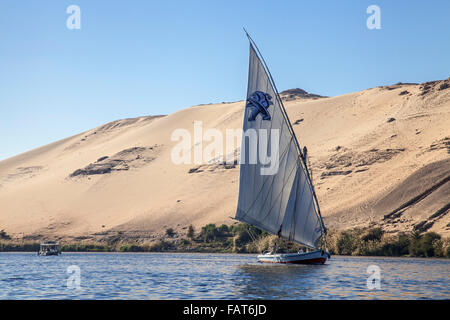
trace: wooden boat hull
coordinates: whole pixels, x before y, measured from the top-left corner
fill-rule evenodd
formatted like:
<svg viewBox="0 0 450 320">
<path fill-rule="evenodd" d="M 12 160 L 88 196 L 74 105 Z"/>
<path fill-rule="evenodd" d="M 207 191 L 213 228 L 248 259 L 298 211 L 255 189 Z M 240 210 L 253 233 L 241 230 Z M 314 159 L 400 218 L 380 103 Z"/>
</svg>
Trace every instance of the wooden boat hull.
<svg viewBox="0 0 450 320">
<path fill-rule="evenodd" d="M 330 258 L 330 253 L 318 250 L 313 252 L 303 253 L 277 254 L 277 253 L 273 254 L 269 253 L 263 254 L 257 256 L 258 262 L 263 263 L 272 263 L 295 264 L 325 264 L 326 260 Z"/>
</svg>

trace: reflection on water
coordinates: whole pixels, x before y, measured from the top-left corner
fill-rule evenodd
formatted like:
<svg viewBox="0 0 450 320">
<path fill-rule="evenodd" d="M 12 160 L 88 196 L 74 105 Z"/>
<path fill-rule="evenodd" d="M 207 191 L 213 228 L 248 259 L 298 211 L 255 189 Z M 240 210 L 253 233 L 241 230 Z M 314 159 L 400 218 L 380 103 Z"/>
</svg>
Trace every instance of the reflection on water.
<svg viewBox="0 0 450 320">
<path fill-rule="evenodd" d="M 279 299 L 412 299 L 450 299 L 450 261 L 438 259 L 434 260 L 401 258 L 353 257 L 333 257 L 327 264 L 318 266 L 300 265 L 242 265 L 237 268 L 236 278 L 241 280 L 237 285 L 242 295 L 252 298 L 271 297 Z M 381 288 L 369 290 L 367 286 L 367 279 L 369 275 L 366 268 L 370 265 L 378 265 L 381 270 Z"/>
<path fill-rule="evenodd" d="M 255 255 L 207 254 L 169 254 L 65 253 L 61 256 L 41 257 L 34 254 L 22 253 L 0 253 L 0 299 L 200 299 L 450 299 L 450 260 L 440 259 L 382 258 L 374 257 L 333 257 L 327 264 L 311 266 L 303 265 L 287 265 L 257 264 Z M 381 271 L 381 290 L 371 290 L 367 288 L 367 269 L 368 265 L 378 265 Z M 69 275 L 66 269 L 72 265 L 80 266 L 81 273 L 81 290 L 70 289 L 66 286 Z"/>
<path fill-rule="evenodd" d="M 308 284 L 314 283 L 318 277 L 323 276 L 323 270 L 329 265 L 316 265 L 312 266 L 302 265 L 268 265 L 259 264 L 255 265 L 242 265 L 237 268 L 237 278 L 239 279 L 240 293 L 244 296 L 255 299 L 266 296 L 276 297 L 278 299 L 311 299 L 311 294 L 308 290 Z"/>
</svg>

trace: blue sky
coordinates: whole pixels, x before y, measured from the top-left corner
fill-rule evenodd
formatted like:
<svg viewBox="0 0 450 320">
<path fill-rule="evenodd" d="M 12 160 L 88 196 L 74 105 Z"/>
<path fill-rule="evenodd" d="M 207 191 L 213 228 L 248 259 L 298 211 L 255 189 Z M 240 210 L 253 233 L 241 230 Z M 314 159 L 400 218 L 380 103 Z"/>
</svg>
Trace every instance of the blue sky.
<svg viewBox="0 0 450 320">
<path fill-rule="evenodd" d="M 421 82 L 450 77 L 450 1 L 414 1 L 408 0 L 386 1 L 261 1 L 248 0 L 206 1 L 127 1 L 1 0 L 0 6 L 0 160 L 75 134 L 113 120 L 144 115 L 167 114 L 195 104 L 242 100 L 245 96 L 248 66 L 248 42 L 241 27 L 246 27 L 265 57 L 279 90 L 299 87 L 313 93 L 332 96 L 397 82 Z M 381 8 L 381 30 L 370 30 L 366 27 L 367 7 L 374 4 Z M 81 30 L 68 30 L 66 8 L 73 4 L 81 8 Z"/>
</svg>

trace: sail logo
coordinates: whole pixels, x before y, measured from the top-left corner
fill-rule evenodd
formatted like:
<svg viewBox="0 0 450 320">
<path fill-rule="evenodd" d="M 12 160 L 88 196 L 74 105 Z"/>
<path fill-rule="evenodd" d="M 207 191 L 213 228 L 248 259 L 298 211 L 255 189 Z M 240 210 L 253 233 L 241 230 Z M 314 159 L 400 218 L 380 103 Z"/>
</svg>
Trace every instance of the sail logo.
<svg viewBox="0 0 450 320">
<path fill-rule="evenodd" d="M 257 114 L 261 114 L 263 120 L 271 120 L 270 114 L 268 110 L 269 106 L 273 104 L 271 100 L 272 98 L 269 94 L 259 91 L 255 91 L 247 100 L 246 107 L 250 112 L 248 117 L 248 121 L 255 121 Z"/>
<path fill-rule="evenodd" d="M 175 165 L 188 164 L 196 164 L 200 166 L 205 166 L 202 171 L 207 167 L 221 165 L 225 168 L 233 168 L 238 163 L 241 165 L 248 164 L 257 166 L 261 175 L 274 175 L 278 172 L 280 160 L 279 159 L 280 154 L 279 150 L 280 134 L 280 129 L 258 129 L 250 128 L 244 131 L 241 129 L 225 129 L 225 137 L 223 131 L 216 128 L 211 128 L 203 129 L 203 121 L 194 121 L 193 126 L 193 132 L 183 128 L 178 128 L 173 131 L 171 135 L 171 141 L 178 143 L 173 146 L 171 150 L 171 160 Z M 193 172 L 200 172 L 196 168 L 192 168 Z M 239 149 L 238 144 L 242 142 L 239 156 Z"/>
</svg>

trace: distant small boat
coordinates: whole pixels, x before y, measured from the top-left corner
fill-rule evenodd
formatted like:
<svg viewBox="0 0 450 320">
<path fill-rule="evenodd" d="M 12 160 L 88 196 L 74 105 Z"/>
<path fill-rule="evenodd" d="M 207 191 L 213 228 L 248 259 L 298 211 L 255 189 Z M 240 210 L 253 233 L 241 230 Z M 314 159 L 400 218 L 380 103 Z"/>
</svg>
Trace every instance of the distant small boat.
<svg viewBox="0 0 450 320">
<path fill-rule="evenodd" d="M 59 242 L 51 241 L 45 241 L 47 242 L 42 242 L 40 245 L 40 250 L 38 251 L 38 255 L 46 256 L 57 255 L 61 254 Z"/>
<path fill-rule="evenodd" d="M 301 149 L 269 70 L 256 45 L 247 32 L 250 43 L 250 54 L 247 96 L 243 124 L 243 136 L 241 150 L 239 193 L 237 209 L 235 219 L 249 224 L 282 238 L 299 244 L 312 251 L 283 254 L 277 253 L 275 249 L 270 252 L 264 252 L 257 256 L 258 262 L 267 263 L 322 264 L 331 257 L 326 248 L 326 229 L 323 222 L 314 188 L 307 164 L 307 148 Z M 267 161 L 250 161 L 256 158 L 251 152 L 271 156 L 270 168 Z M 272 168 L 273 161 L 276 165 L 274 170 L 267 170 Z"/>
</svg>

